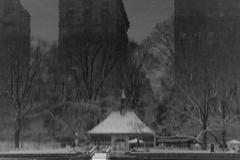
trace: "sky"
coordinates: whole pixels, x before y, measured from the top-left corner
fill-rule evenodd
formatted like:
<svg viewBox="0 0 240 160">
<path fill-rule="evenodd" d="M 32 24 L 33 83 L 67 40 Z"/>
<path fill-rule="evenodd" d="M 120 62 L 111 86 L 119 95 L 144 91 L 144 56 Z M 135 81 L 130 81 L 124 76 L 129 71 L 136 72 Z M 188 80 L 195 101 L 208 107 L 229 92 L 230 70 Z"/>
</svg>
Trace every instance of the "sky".
<svg viewBox="0 0 240 160">
<path fill-rule="evenodd" d="M 172 16 L 174 8 L 173 0 L 123 0 L 125 7 L 130 23 L 130 29 L 128 33 L 130 39 L 140 42 L 147 37 L 156 24 Z M 58 0 L 20 0 L 26 9 L 30 12 L 31 16 L 31 33 L 33 37 L 38 38 L 45 39 L 51 41 L 57 40 L 58 36 Z"/>
</svg>

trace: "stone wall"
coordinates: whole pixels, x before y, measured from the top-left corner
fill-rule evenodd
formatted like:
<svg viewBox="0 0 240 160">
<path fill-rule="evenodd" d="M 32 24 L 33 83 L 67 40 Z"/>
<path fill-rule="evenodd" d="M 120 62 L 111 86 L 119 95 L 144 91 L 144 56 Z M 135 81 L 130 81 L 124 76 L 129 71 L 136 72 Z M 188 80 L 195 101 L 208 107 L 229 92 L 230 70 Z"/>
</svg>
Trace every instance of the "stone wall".
<svg viewBox="0 0 240 160">
<path fill-rule="evenodd" d="M 215 160 L 236 160 L 240 159 L 240 155 L 236 153 L 235 154 L 233 153 L 176 153 L 172 152 L 174 153 L 139 153 L 124 155 L 112 155 L 110 159 L 113 160 L 158 160 L 156 159 L 161 160 L 210 160 L 208 159 Z"/>
</svg>

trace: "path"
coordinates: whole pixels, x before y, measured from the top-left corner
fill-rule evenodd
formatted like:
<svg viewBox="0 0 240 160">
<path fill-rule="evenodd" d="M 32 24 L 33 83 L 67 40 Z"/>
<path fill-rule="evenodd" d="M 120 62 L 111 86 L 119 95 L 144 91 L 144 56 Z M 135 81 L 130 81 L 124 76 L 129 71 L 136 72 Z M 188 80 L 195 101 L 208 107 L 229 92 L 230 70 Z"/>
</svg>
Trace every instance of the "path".
<svg viewBox="0 0 240 160">
<path fill-rule="evenodd" d="M 111 150 L 111 147 L 107 146 L 105 146 L 99 149 L 93 154 L 92 159 L 93 160 L 108 160 L 109 154 Z"/>
<path fill-rule="evenodd" d="M 107 160 L 107 153 L 95 153 L 92 158 L 92 160 Z"/>
</svg>

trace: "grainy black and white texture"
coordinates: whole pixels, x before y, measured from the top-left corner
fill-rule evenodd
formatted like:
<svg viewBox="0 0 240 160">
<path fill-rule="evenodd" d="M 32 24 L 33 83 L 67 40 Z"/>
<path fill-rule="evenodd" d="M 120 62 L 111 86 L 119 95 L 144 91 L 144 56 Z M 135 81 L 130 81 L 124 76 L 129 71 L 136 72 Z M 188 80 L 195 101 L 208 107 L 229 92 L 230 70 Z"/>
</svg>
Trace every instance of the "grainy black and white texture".
<svg viewBox="0 0 240 160">
<path fill-rule="evenodd" d="M 84 150 L 91 149 L 92 145 L 111 146 L 113 151 L 118 150 L 125 151 L 134 150 L 141 151 L 160 152 L 167 150 L 179 151 L 179 149 L 188 151 L 205 152 L 214 151 L 219 152 L 238 151 L 240 142 L 238 142 L 240 129 L 239 87 L 240 35 L 240 1 L 234 0 L 104 0 L 0 0 L 0 152 L 21 148 L 26 150 L 30 149 L 63 148 L 81 146 Z M 133 128 L 139 128 L 135 131 L 126 124 L 131 120 L 137 120 L 141 125 L 136 124 Z M 107 124 L 105 119 L 110 119 Z"/>
</svg>

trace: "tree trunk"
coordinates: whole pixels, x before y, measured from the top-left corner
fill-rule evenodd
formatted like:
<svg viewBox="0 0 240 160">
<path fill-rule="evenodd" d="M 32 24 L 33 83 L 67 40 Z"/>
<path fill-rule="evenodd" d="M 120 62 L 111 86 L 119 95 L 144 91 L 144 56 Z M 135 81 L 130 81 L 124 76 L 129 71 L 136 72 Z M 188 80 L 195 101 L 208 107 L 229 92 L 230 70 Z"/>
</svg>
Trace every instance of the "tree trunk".
<svg viewBox="0 0 240 160">
<path fill-rule="evenodd" d="M 207 130 L 206 132 L 207 128 L 207 125 L 205 124 L 203 124 L 203 131 L 202 144 L 202 150 L 207 150 Z"/>
<path fill-rule="evenodd" d="M 15 144 L 15 148 L 18 148 L 16 149 L 20 148 L 20 135 L 21 131 L 20 127 L 17 127 L 15 131 L 14 140 Z"/>
<path fill-rule="evenodd" d="M 225 150 L 227 148 L 227 144 L 226 140 L 227 132 L 225 128 L 224 128 L 222 132 L 222 143 L 223 147 L 222 145 L 223 148 L 221 149 Z"/>
<path fill-rule="evenodd" d="M 226 118 L 227 104 L 224 102 L 223 101 L 222 108 L 222 122 L 223 120 L 222 124 L 223 122 L 222 127 L 223 125 L 222 132 L 222 148 L 224 151 L 227 147 L 226 137 L 227 135 L 227 131 L 225 122 Z"/>
<path fill-rule="evenodd" d="M 19 106 L 18 108 L 16 120 L 16 126 L 14 136 L 15 148 L 18 148 L 16 149 L 20 148 L 20 140 L 21 130 L 22 126 L 20 125 L 22 125 L 21 120 L 21 116 L 20 118 L 21 114 L 21 111 Z"/>
</svg>

